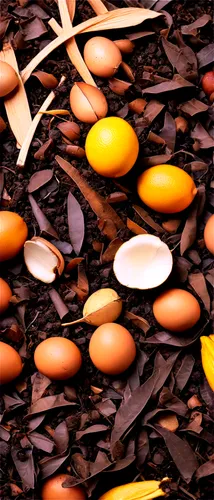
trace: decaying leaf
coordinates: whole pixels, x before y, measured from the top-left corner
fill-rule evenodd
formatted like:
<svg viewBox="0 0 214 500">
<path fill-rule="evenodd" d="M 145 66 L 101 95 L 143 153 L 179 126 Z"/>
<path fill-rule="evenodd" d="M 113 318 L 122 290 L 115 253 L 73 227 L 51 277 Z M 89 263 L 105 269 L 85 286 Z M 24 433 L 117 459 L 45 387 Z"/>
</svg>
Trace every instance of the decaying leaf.
<svg viewBox="0 0 214 500">
<path fill-rule="evenodd" d="M 179 35 L 180 46 L 175 45 L 170 42 L 166 39 L 162 37 L 162 42 L 164 50 L 169 60 L 172 65 L 178 72 L 182 77 L 188 80 L 195 80 L 197 73 L 197 60 L 195 55 L 192 49 L 184 43 Z"/>
<path fill-rule="evenodd" d="M 179 109 L 185 113 L 190 116 L 194 116 L 199 113 L 204 112 L 208 110 L 208 106 L 202 102 L 194 98 L 184 103 L 180 105 L 179 104 Z"/>
<path fill-rule="evenodd" d="M 212 459 L 203 464 L 198 468 L 196 472 L 196 476 L 197 480 L 201 479 L 201 478 L 209 476 L 213 474 L 214 474 L 214 460 Z"/>
<path fill-rule="evenodd" d="M 131 83 L 115 78 L 113 78 L 109 80 L 109 86 L 112 91 L 118 95 L 124 95 L 127 90 L 128 90 L 131 85 Z"/>
<path fill-rule="evenodd" d="M 127 219 L 127 226 L 129 230 L 133 232 L 133 233 L 137 235 L 140 234 L 147 234 L 147 231 L 132 220 L 128 218 Z"/>
<path fill-rule="evenodd" d="M 145 89 L 142 93 L 145 94 L 159 94 L 180 90 L 184 88 L 189 88 L 194 89 L 194 85 L 190 82 L 185 79 L 180 75 L 179 74 L 175 74 L 172 80 L 168 80 L 167 82 L 160 83 L 154 86 Z"/>
<path fill-rule="evenodd" d="M 200 16 L 197 20 L 188 25 L 185 25 L 181 26 L 181 33 L 185 35 L 191 35 L 196 36 L 198 32 L 198 29 L 205 26 L 207 23 L 211 21 L 211 16 L 207 14 L 203 14 L 205 15 Z"/>
<path fill-rule="evenodd" d="M 125 318 L 131 320 L 134 325 L 142 330 L 146 334 L 150 328 L 150 326 L 148 322 L 142 317 L 134 314 L 134 313 L 127 311 L 125 313 Z"/>
<path fill-rule="evenodd" d="M 33 213 L 37 221 L 42 235 L 46 236 L 47 235 L 48 235 L 56 239 L 58 239 L 58 235 L 54 228 L 52 226 L 43 212 L 38 205 L 36 201 L 33 197 L 32 194 L 29 194 L 28 197 Z"/>
<path fill-rule="evenodd" d="M 133 205 L 133 208 L 138 215 L 142 218 L 144 222 L 154 229 L 156 231 L 160 233 L 164 233 L 164 231 L 162 227 L 154 221 L 150 215 L 141 207 L 137 205 Z"/>
<path fill-rule="evenodd" d="M 145 99 L 141 98 L 138 98 L 128 103 L 128 108 L 133 112 L 139 114 L 141 114 L 144 110 L 147 104 L 147 101 Z"/>
<path fill-rule="evenodd" d="M 98 222 L 98 227 L 101 232 L 110 240 L 114 240 L 117 236 L 117 229 L 114 223 L 111 219 L 99 219 Z"/>
<path fill-rule="evenodd" d="M 69 313 L 69 310 L 56 290 L 52 288 L 52 289 L 49 290 L 49 295 L 59 316 L 62 321 Z"/>
<path fill-rule="evenodd" d="M 36 414 L 46 412 L 55 408 L 57 408 L 65 406 L 72 406 L 76 405 L 76 403 L 65 400 L 64 395 L 63 393 L 59 394 L 55 395 L 57 396 L 49 396 L 42 398 L 39 399 L 31 405 L 28 414 L 25 418 L 28 418 Z"/>
<path fill-rule="evenodd" d="M 39 372 L 37 372 L 33 374 L 31 378 L 32 390 L 31 404 L 33 405 L 34 403 L 42 397 L 47 387 L 51 384 L 51 380 L 47 377 Z"/>
<path fill-rule="evenodd" d="M 69 442 L 69 434 L 67 426 L 66 421 L 62 421 L 56 428 L 54 432 L 53 438 L 55 442 L 57 450 L 58 453 L 61 454 L 65 452 L 67 450 Z"/>
<path fill-rule="evenodd" d="M 52 453 L 54 446 L 54 442 L 42 434 L 34 431 L 28 435 L 29 440 L 33 446 L 37 447 L 36 448 L 41 450 L 47 453 Z"/>
<path fill-rule="evenodd" d="M 191 137 L 197 141 L 199 146 L 199 149 L 206 149 L 213 148 L 214 146 L 214 140 L 209 134 L 203 126 L 198 122 L 195 127 L 191 132 Z"/>
<path fill-rule="evenodd" d="M 160 133 L 160 137 L 163 138 L 170 152 L 174 152 L 176 137 L 176 128 L 175 121 L 168 111 L 165 114 L 164 124 L 163 128 Z"/>
<path fill-rule="evenodd" d="M 42 170 L 35 173 L 31 176 L 27 189 L 29 193 L 33 193 L 33 192 L 38 190 L 39 189 L 49 182 L 53 177 L 53 171 L 48 169 L 46 170 Z"/>
<path fill-rule="evenodd" d="M 118 191 L 119 192 L 114 192 L 109 195 L 106 199 L 106 200 L 109 204 L 113 204 L 122 202 L 127 201 L 128 198 L 126 194 Z"/>
<path fill-rule="evenodd" d="M 47 33 L 47 29 L 45 25 L 42 20 L 38 17 L 34 17 L 21 22 L 21 30 L 24 37 L 24 40 L 27 41 L 33 40 L 38 38 L 44 34 Z"/>
<path fill-rule="evenodd" d="M 212 63 L 213 63 L 213 57 L 214 47 L 214 43 L 212 43 L 208 45 L 200 50 L 197 54 L 197 56 L 199 68 L 200 69 Z"/>
<path fill-rule="evenodd" d="M 80 255 L 79 254 L 81 250 L 84 238 L 85 230 L 84 220 L 83 213 L 79 204 L 75 197 L 74 197 L 70 191 L 68 195 L 67 208 L 68 218 L 69 236 L 76 255 Z"/>
<path fill-rule="evenodd" d="M 191 345 L 202 335 L 204 330 L 207 325 L 207 323 L 205 323 L 203 327 L 199 330 L 192 336 L 187 336 L 183 337 L 179 335 L 179 336 L 166 332 L 159 332 L 155 334 L 150 337 L 147 337 L 144 341 L 145 343 L 158 344 L 156 345 L 162 344 L 171 345 L 171 346 L 183 348 Z"/>
<path fill-rule="evenodd" d="M 12 446 L 11 450 L 11 454 L 14 464 L 21 479 L 23 484 L 24 489 L 27 490 L 30 488 L 34 489 L 35 477 L 35 471 L 32 450 L 33 452 L 33 447 L 28 439 L 24 437 L 25 443 L 21 446 Z M 20 453 L 21 455 L 22 458 L 20 458 Z M 22 439 L 21 445 L 23 441 Z"/>
<path fill-rule="evenodd" d="M 68 458 L 69 454 L 65 454 L 54 455 L 56 456 L 46 458 L 46 457 L 41 460 L 40 459 L 39 466 L 40 470 L 42 479 L 44 479 L 50 476 L 56 472 L 66 460 Z"/>
<path fill-rule="evenodd" d="M 45 88 L 49 89 L 53 89 L 57 87 L 58 83 L 58 81 L 53 75 L 43 71 L 37 70 L 37 71 L 32 73 L 32 76 L 35 76 Z"/>
<path fill-rule="evenodd" d="M 183 359 L 180 367 L 177 373 L 176 374 L 176 385 L 181 392 L 187 383 L 192 372 L 195 361 L 194 357 L 190 354 L 186 354 Z"/>
<path fill-rule="evenodd" d="M 98 433 L 103 432 L 108 430 L 108 427 L 105 425 L 100 424 L 96 424 L 87 428 L 86 430 L 82 431 L 78 431 L 76 434 L 76 439 L 79 440 L 83 437 L 90 434 Z"/>
<path fill-rule="evenodd" d="M 197 271 L 197 272 L 189 274 L 188 279 L 190 284 L 196 293 L 200 298 L 204 304 L 205 307 L 209 314 L 210 310 L 210 299 L 207 288 L 205 279 L 203 274 L 199 271 Z"/>
<path fill-rule="evenodd" d="M 40 161 L 45 159 L 49 154 L 52 149 L 54 144 L 52 138 L 49 139 L 41 146 L 40 147 L 36 152 L 35 151 L 34 158 L 39 160 L 41 160 Z"/>
</svg>

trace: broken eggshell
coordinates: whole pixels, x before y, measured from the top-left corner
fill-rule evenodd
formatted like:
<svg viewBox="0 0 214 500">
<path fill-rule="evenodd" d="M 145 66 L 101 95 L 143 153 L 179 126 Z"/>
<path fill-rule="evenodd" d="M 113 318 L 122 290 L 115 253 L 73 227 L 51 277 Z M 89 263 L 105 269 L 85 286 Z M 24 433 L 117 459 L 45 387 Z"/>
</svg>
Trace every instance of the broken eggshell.
<svg viewBox="0 0 214 500">
<path fill-rule="evenodd" d="M 62 255 L 59 251 L 55 246 L 45 239 L 40 237 L 33 237 L 32 239 L 25 242 L 24 249 L 24 258 L 26 266 L 31 274 L 37 279 L 45 283 L 52 283 L 57 277 L 61 275 L 64 269 L 64 260 Z"/>
<path fill-rule="evenodd" d="M 140 289 L 152 289 L 162 284 L 168 277 L 171 272 L 173 264 L 172 254 L 168 246 L 157 237 L 153 235 L 145 234 L 135 236 L 128 241 L 122 244 L 116 253 L 113 266 L 114 272 L 116 277 L 121 284 L 129 288 Z"/>
</svg>

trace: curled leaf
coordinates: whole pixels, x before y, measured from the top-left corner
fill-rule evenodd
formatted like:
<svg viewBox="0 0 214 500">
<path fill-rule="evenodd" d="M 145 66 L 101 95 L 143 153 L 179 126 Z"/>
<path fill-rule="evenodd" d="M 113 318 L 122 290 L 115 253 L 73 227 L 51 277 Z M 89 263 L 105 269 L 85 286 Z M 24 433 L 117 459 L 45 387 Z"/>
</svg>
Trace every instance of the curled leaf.
<svg viewBox="0 0 214 500">
<path fill-rule="evenodd" d="M 147 234 L 147 231 L 143 228 L 140 226 L 135 222 L 128 218 L 127 219 L 127 226 L 129 230 L 133 232 L 133 233 L 137 235 L 140 234 Z"/>
<path fill-rule="evenodd" d="M 34 193 L 32 192 L 36 191 L 42 187 L 49 182 L 53 177 L 53 171 L 48 169 L 46 170 L 42 170 L 37 172 L 31 176 L 27 189 L 29 193 Z"/>
<path fill-rule="evenodd" d="M 34 155 L 34 158 L 40 160 L 40 161 L 45 159 L 49 154 L 53 147 L 53 141 L 51 137 L 50 139 L 43 144 L 36 152 Z"/>
<path fill-rule="evenodd" d="M 112 91 L 118 95 L 124 95 L 125 93 L 131 85 L 131 83 L 115 78 L 113 78 L 109 80 L 109 86 Z"/>
<path fill-rule="evenodd" d="M 170 152 L 174 152 L 176 137 L 176 128 L 175 121 L 168 111 L 165 113 L 164 126 L 160 133 L 160 137 L 163 138 L 167 145 Z"/>
<path fill-rule="evenodd" d="M 196 293 L 201 299 L 208 313 L 210 312 L 210 299 L 207 288 L 206 283 L 204 276 L 201 272 L 197 271 L 199 272 L 189 274 L 188 279 L 190 284 Z"/>
<path fill-rule="evenodd" d="M 59 82 L 58 81 L 52 74 L 47 73 L 43 71 L 38 70 L 38 71 L 32 73 L 32 76 L 35 76 L 45 88 L 50 89 L 55 89 L 57 86 Z"/>
<path fill-rule="evenodd" d="M 57 233 L 50 223 L 47 218 L 38 205 L 36 201 L 30 193 L 28 196 L 31 207 L 34 215 L 37 221 L 42 235 L 44 236 L 48 235 L 56 239 L 58 239 L 58 235 Z"/>
<path fill-rule="evenodd" d="M 83 243 L 85 230 L 83 213 L 79 204 L 75 197 L 69 191 L 67 205 L 68 216 L 69 236 L 76 255 L 79 255 Z"/>
<path fill-rule="evenodd" d="M 202 102 L 194 98 L 184 103 L 180 105 L 179 104 L 179 109 L 183 110 L 182 111 L 190 116 L 194 116 L 199 113 L 204 112 L 208 110 L 208 106 Z"/>
<path fill-rule="evenodd" d="M 134 325 L 142 330 L 146 334 L 150 328 L 150 326 L 148 322 L 142 317 L 134 314 L 134 313 L 127 311 L 126 310 L 125 317 L 130 320 L 131 320 Z"/>
</svg>

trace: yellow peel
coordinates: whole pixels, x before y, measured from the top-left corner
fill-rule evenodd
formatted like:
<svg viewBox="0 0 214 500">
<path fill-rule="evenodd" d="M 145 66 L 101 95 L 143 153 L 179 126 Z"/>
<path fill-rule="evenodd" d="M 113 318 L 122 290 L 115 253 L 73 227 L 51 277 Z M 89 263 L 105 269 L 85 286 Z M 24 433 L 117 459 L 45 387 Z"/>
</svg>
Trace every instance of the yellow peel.
<svg viewBox="0 0 214 500">
<path fill-rule="evenodd" d="M 165 478 L 161 481 L 157 481 L 153 480 L 149 481 L 143 481 L 135 483 L 130 483 L 120 486 L 114 488 L 102 495 L 99 500 L 150 500 L 159 496 L 165 496 L 165 493 L 160 487 L 163 482 L 168 481 L 168 478 Z"/>
<path fill-rule="evenodd" d="M 214 335 L 210 335 L 208 338 L 208 336 L 204 336 L 200 337 L 201 343 L 202 348 L 201 349 L 202 364 L 205 375 L 210 386 L 213 391 L 214 391 Z"/>
</svg>

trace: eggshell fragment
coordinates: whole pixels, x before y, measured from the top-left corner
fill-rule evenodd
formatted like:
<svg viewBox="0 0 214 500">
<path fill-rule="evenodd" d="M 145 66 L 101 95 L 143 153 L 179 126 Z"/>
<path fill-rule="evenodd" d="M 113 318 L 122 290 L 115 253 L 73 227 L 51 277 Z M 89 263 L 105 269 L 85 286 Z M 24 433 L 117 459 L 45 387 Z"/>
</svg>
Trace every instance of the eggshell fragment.
<svg viewBox="0 0 214 500">
<path fill-rule="evenodd" d="M 182 332 L 191 328 L 196 324 L 200 317 L 201 312 L 199 303 L 196 299 L 192 294 L 185 290 L 179 289 L 174 288 L 166 291 L 161 294 L 155 301 L 153 305 L 153 312 L 156 319 L 161 326 L 171 331 L 176 332 Z"/>
<path fill-rule="evenodd" d="M 80 121 L 93 124 L 100 119 L 105 117 L 108 111 L 108 105 L 105 97 L 103 93 L 97 88 L 91 85 L 87 84 L 83 82 L 76 82 L 73 86 L 70 93 L 70 103 L 71 109 L 73 113 Z"/>
<path fill-rule="evenodd" d="M 25 263 L 30 273 L 37 279 L 46 283 L 52 283 L 57 277 L 61 275 L 64 269 L 64 260 L 62 255 L 56 247 L 48 241 L 43 238 L 37 237 L 33 237 L 32 239 L 25 242 L 24 249 L 24 257 Z"/>
<path fill-rule="evenodd" d="M 134 360 L 136 355 L 136 348 L 135 343 L 131 335 L 127 329 L 120 325 L 115 323 L 107 323 L 98 327 L 92 335 L 89 346 L 89 354 L 93 363 L 98 369 L 104 373 L 111 375 L 119 374 L 127 370 Z"/>
<path fill-rule="evenodd" d="M 76 345 L 71 341 L 65 338 L 59 337 L 51 337 L 41 342 L 37 347 L 34 354 L 34 361 L 37 368 L 39 372 L 53 380 L 65 380 L 69 378 L 74 376 L 79 370 L 82 363 L 82 359 L 80 351 Z"/>
<path fill-rule="evenodd" d="M 86 494 L 81 486 L 75 486 L 71 488 L 65 488 L 61 485 L 67 480 L 70 479 L 71 476 L 67 474 L 59 474 L 59 475 L 52 477 L 45 482 L 42 488 L 41 495 L 41 500 L 86 500 Z"/>
<path fill-rule="evenodd" d="M 89 39 L 84 48 L 84 59 L 87 66 L 91 72 L 97 76 L 105 78 L 112 77 L 115 73 L 122 62 L 122 58 L 120 50 L 114 42 L 107 38 L 99 36 L 97 36 Z"/>
<path fill-rule="evenodd" d="M 14 69 L 7 63 L 3 61 L 0 61 L 0 97 L 4 97 L 5 96 L 11 92 L 18 86 L 19 82 L 18 76 Z"/>
<path fill-rule="evenodd" d="M 22 361 L 20 356 L 16 350 L 12 347 L 9 345 L 5 343 L 0 341 L 0 384 L 6 384 L 10 382 L 19 376 L 22 370 Z"/>
<path fill-rule="evenodd" d="M 204 238 L 205 244 L 208 250 L 213 254 L 214 254 L 214 213 L 208 220 L 205 227 L 204 232 Z"/>
<path fill-rule="evenodd" d="M 157 236 L 146 234 L 141 234 L 134 237 L 121 245 L 115 256 L 113 267 L 116 277 L 121 284 L 130 288 L 143 289 L 150 289 L 158 286 L 164 282 L 168 277 L 172 269 L 173 262 L 171 253 L 167 245 L 164 243 Z"/>
<path fill-rule="evenodd" d="M 12 292 L 9 286 L 6 281 L 4 281 L 1 277 L 0 279 L 0 314 L 2 314 L 8 309 L 10 301 L 11 295 L 12 297 Z"/>
<path fill-rule="evenodd" d="M 107 288 L 103 288 L 93 293 L 87 300 L 84 306 L 83 311 L 83 316 L 91 315 L 90 316 L 87 321 L 87 317 L 85 321 L 98 327 L 102 324 L 115 321 L 120 315 L 122 310 L 122 301 L 118 294 L 113 289 Z"/>
</svg>

